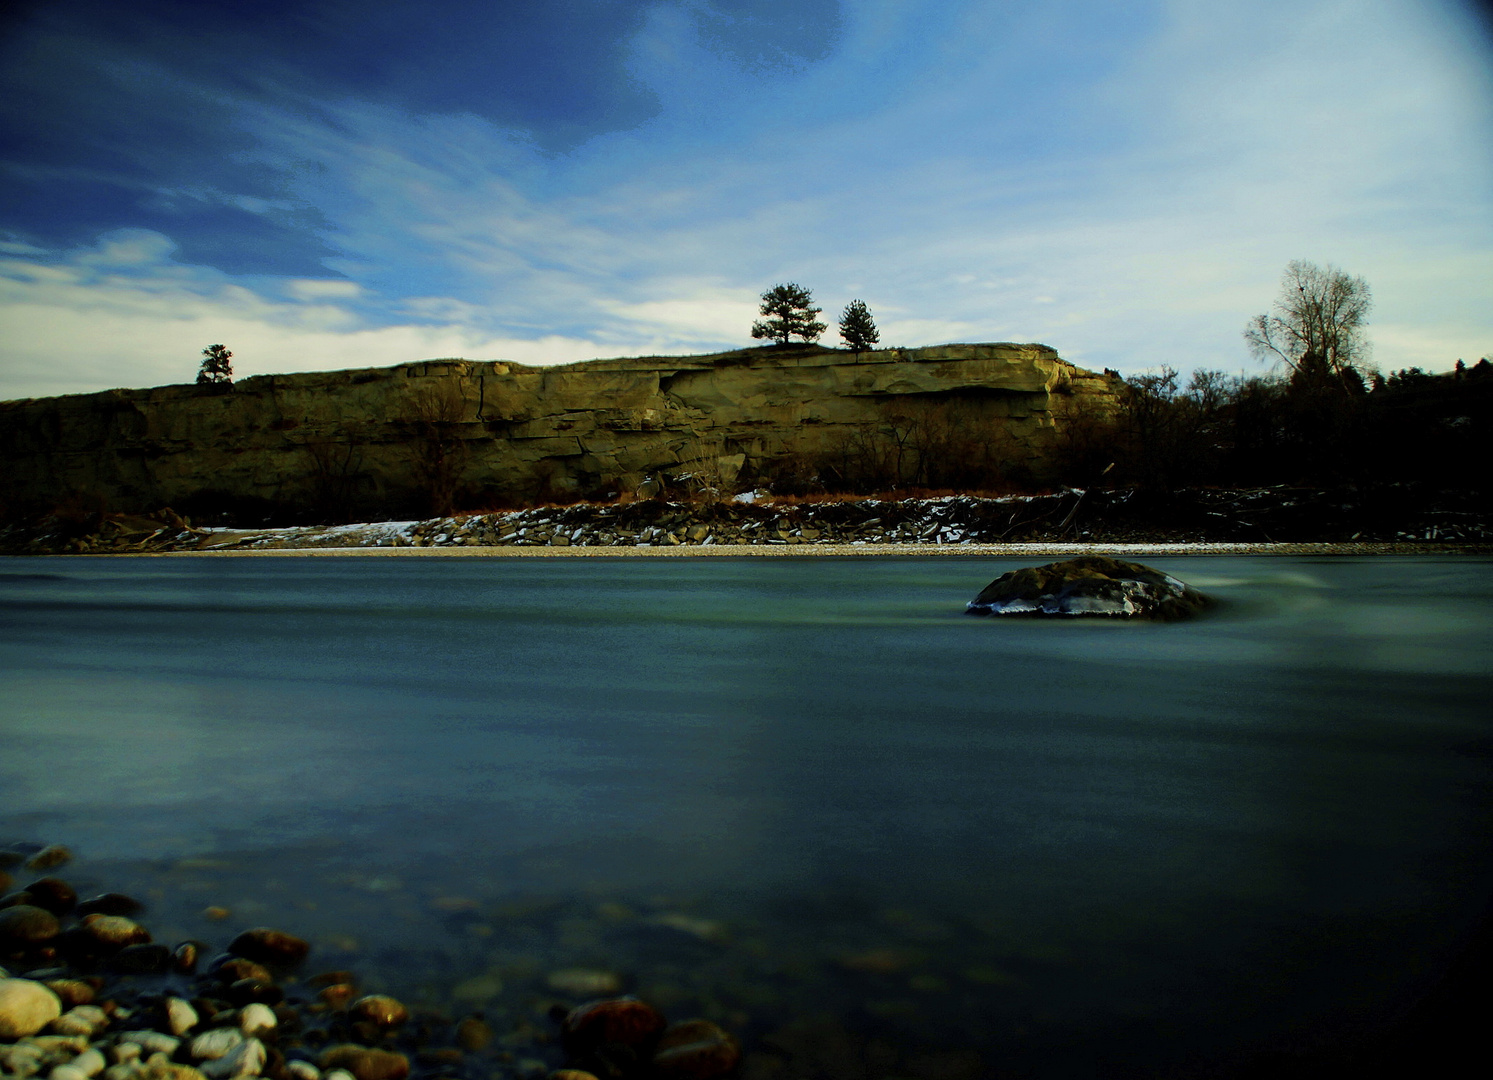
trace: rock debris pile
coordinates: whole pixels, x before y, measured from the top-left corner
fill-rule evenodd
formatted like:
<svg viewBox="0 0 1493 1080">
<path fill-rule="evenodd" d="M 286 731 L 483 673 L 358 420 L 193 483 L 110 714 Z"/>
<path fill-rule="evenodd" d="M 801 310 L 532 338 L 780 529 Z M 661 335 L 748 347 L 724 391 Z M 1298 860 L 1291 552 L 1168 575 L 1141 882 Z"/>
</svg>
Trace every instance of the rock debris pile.
<svg viewBox="0 0 1493 1080">
<path fill-rule="evenodd" d="M 411 1009 L 388 995 L 361 993 L 352 972 L 329 971 L 301 978 L 311 945 L 292 934 L 259 926 L 235 935 L 220 953 L 204 942 L 159 943 L 137 919 L 144 905 L 128 895 L 107 893 L 80 901 L 70 884 L 48 872 L 68 860 L 66 849 L 0 852 L 2 862 L 44 874 L 0 899 L 0 1076 L 17 1080 L 361 1080 L 536 1078 L 555 1080 L 714 1080 L 734 1071 L 742 1053 L 734 1036 L 704 1018 L 669 1024 L 658 1010 L 635 997 L 606 997 L 571 1008 L 554 1005 L 549 1032 L 535 1026 L 494 1046 L 496 1033 L 479 1013 L 458 1020 L 429 1010 Z M 616 991 L 587 972 L 570 972 L 566 989 Z M 552 1069 L 556 1036 L 565 1068 Z M 0 890 L 15 884 L 8 871 L 0 868 Z"/>
<path fill-rule="evenodd" d="M 930 498 L 799 501 L 754 494 L 714 503 L 643 500 L 626 503 L 584 503 L 502 512 L 452 515 L 425 520 L 270 528 L 199 528 L 167 508 L 151 516 L 99 515 L 81 519 L 56 516 L 0 530 L 0 552 L 15 554 L 115 554 L 189 551 L 375 547 L 568 547 L 645 548 L 711 546 L 955 545 L 1048 542 L 1133 543 L 1361 543 L 1471 546 L 1493 542 L 1493 512 L 1476 493 L 1445 493 L 1396 485 L 1373 491 L 1284 488 L 1192 489 L 1167 492 L 1068 489 L 1045 495 L 992 497 L 958 495 Z"/>
</svg>

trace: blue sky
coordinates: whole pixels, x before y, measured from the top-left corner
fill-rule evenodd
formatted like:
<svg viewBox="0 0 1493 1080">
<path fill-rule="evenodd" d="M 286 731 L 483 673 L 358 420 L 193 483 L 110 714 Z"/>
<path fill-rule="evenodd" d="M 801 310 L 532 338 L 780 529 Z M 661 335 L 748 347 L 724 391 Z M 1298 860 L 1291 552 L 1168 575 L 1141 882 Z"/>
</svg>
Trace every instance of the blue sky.
<svg viewBox="0 0 1493 1080">
<path fill-rule="evenodd" d="M 543 2 L 288 0 L 22 0 L 0 20 L 0 399 L 192 380 L 203 345 L 227 343 L 238 375 L 391 364 L 443 355 L 549 363 L 609 356 L 699 352 L 748 345 L 759 292 L 779 281 L 808 285 L 832 322 L 852 298 L 868 302 L 889 346 L 961 341 L 1042 341 L 1084 367 L 1260 370 L 1243 348 L 1242 326 L 1270 304 L 1289 260 L 1328 262 L 1367 279 L 1376 299 L 1369 329 L 1379 366 L 1443 368 L 1493 352 L 1493 40 L 1482 8 L 1453 0 L 1025 0 L 550 0 Z"/>
</svg>

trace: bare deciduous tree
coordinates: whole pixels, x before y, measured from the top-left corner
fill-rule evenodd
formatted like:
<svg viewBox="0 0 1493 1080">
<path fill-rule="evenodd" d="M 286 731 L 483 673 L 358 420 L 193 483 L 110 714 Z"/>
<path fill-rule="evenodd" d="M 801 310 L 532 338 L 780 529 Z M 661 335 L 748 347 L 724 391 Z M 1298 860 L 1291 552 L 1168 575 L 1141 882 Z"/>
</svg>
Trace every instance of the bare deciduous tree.
<svg viewBox="0 0 1493 1080">
<path fill-rule="evenodd" d="M 1255 357 L 1282 360 L 1290 370 L 1292 381 L 1299 384 L 1336 385 L 1347 391 L 1363 388 L 1363 375 L 1368 369 L 1368 343 L 1364 335 L 1371 298 L 1368 283 L 1361 277 L 1354 277 L 1330 265 L 1323 267 L 1301 260 L 1290 262 L 1282 279 L 1281 293 L 1270 313 L 1255 316 L 1243 333 Z"/>
</svg>

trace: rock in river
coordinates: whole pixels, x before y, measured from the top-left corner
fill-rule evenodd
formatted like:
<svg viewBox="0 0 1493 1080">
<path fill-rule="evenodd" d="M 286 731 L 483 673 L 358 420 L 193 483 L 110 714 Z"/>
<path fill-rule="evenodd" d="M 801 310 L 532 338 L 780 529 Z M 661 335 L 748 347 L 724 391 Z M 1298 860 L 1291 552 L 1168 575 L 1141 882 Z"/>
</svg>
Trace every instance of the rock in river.
<svg viewBox="0 0 1493 1080">
<path fill-rule="evenodd" d="M 52 940 L 60 931 L 60 923 L 56 916 L 43 908 L 22 904 L 0 910 L 0 948 L 22 948 Z"/>
<path fill-rule="evenodd" d="M 1194 616 L 1212 603 L 1208 597 L 1170 575 L 1143 565 L 1103 556 L 1084 556 L 1079 558 L 1008 572 L 989 584 L 966 606 L 967 613 L 981 615 L 1090 616 L 1173 620 Z"/>
<path fill-rule="evenodd" d="M 294 968 L 304 961 L 310 950 L 309 944 L 301 938 L 270 928 L 260 927 L 244 931 L 230 942 L 228 952 L 261 964 L 283 968 Z"/>
</svg>

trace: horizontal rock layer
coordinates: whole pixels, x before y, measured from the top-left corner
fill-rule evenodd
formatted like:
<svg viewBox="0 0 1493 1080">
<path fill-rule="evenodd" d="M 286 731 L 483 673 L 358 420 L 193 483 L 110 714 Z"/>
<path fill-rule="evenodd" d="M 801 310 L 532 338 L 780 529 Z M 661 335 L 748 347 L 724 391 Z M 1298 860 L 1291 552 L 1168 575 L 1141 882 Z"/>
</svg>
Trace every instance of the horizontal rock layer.
<svg viewBox="0 0 1493 1080">
<path fill-rule="evenodd" d="M 174 506 L 189 513 L 258 503 L 268 510 L 370 516 L 427 510 L 455 503 L 521 503 L 634 489 L 652 477 L 681 477 L 723 488 L 785 468 L 911 472 L 921 459 L 979 452 L 1010 474 L 1040 480 L 1051 475 L 1064 423 L 1080 409 L 1114 410 L 1116 381 L 1075 367 L 1041 344 L 967 344 L 853 354 L 813 347 L 756 349 L 707 356 L 600 360 L 540 369 L 507 362 L 439 360 L 375 369 L 253 377 L 228 387 L 185 385 L 0 403 L 0 449 L 7 464 L 0 491 L 7 508 L 32 510 L 72 500 L 124 511 Z"/>
</svg>

